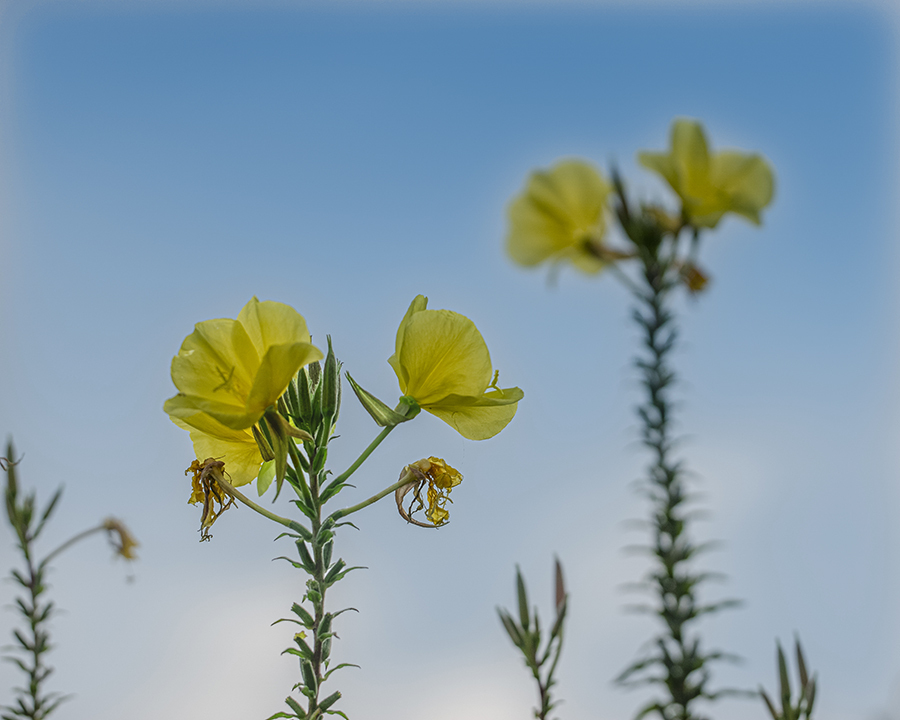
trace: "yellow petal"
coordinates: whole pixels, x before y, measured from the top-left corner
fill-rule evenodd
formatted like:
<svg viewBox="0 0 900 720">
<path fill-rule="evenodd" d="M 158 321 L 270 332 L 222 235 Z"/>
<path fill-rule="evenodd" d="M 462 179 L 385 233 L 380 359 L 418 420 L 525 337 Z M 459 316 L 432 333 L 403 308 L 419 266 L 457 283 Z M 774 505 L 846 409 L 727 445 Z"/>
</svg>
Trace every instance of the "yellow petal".
<svg viewBox="0 0 900 720">
<path fill-rule="evenodd" d="M 411 303 L 398 328 L 395 343 L 395 352 L 388 360 L 398 378 L 402 393 L 406 396 L 407 392 L 408 375 L 401 365 L 399 358 L 400 352 L 408 323 L 415 314 L 426 309 L 428 298 L 422 295 L 417 295 Z"/>
<path fill-rule="evenodd" d="M 231 319 L 220 319 L 197 323 L 193 333 L 186 337 L 178 353 L 172 360 L 171 375 L 173 382 L 181 393 L 215 400 L 222 403 L 243 406 L 260 361 L 257 353 L 249 337 L 241 325 Z"/>
<path fill-rule="evenodd" d="M 254 296 L 239 313 L 237 321 L 243 326 L 261 358 L 268 348 L 276 345 L 291 344 L 299 342 L 310 343 L 310 337 L 305 320 L 298 312 L 288 305 L 272 301 L 259 302 Z"/>
<path fill-rule="evenodd" d="M 479 398 L 450 397 L 440 404 L 423 408 L 449 424 L 467 439 L 476 440 L 487 439 L 496 435 L 512 420 L 517 410 L 517 404 L 525 395 L 519 388 L 509 388 L 498 391 L 492 391 Z"/>
<path fill-rule="evenodd" d="M 397 372 L 403 393 L 416 399 L 422 407 L 453 394 L 480 396 L 491 381 L 492 374 L 490 356 L 484 340 L 472 321 L 460 314 L 446 310 L 422 310 L 404 318 L 404 330 L 396 357 L 395 371 L 399 365 L 401 372 Z"/>
<path fill-rule="evenodd" d="M 312 362 L 323 359 L 324 355 L 318 348 L 306 342 L 277 345 L 268 348 L 263 358 L 249 395 L 247 405 L 251 411 L 258 411 L 260 415 L 284 393 L 292 379 L 302 367 Z"/>
<path fill-rule="evenodd" d="M 766 160 L 757 154 L 751 155 L 730 151 L 723 151 L 714 156 L 711 166 L 711 182 L 728 195 L 730 210 L 746 217 L 754 223 L 759 224 L 759 212 L 771 202 L 774 192 L 774 175 Z"/>
<path fill-rule="evenodd" d="M 186 421 L 173 418 L 173 422 L 189 432 L 193 444 L 195 455 L 201 462 L 207 458 L 214 458 L 225 463 L 225 471 L 230 477 L 229 482 L 235 486 L 246 485 L 256 478 L 263 461 L 256 442 L 250 430 L 233 430 L 225 427 L 210 418 L 202 416 L 194 416 Z M 198 430 L 198 425 L 209 432 Z"/>
</svg>

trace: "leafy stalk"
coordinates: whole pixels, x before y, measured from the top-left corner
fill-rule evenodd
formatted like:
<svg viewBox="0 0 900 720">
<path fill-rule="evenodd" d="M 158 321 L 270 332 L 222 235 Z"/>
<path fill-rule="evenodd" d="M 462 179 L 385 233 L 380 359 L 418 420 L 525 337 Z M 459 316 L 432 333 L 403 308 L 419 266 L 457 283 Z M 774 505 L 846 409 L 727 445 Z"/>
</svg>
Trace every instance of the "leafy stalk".
<svg viewBox="0 0 900 720">
<path fill-rule="evenodd" d="M 640 284 L 631 292 L 637 304 L 633 317 L 642 333 L 643 354 L 633 361 L 640 373 L 646 397 L 636 410 L 641 422 L 642 441 L 653 457 L 642 489 L 651 502 L 652 543 L 649 549 L 655 561 L 655 568 L 646 576 L 644 585 L 650 588 L 657 601 L 653 607 L 641 608 L 655 614 L 663 623 L 663 630 L 653 640 L 654 649 L 624 670 L 616 680 L 623 685 L 656 684 L 663 692 L 641 709 L 637 717 L 655 714 L 664 720 L 699 720 L 695 702 L 702 699 L 714 700 L 725 692 L 710 690 L 710 664 L 716 660 L 734 658 L 724 653 L 705 650 L 693 626 L 700 617 L 732 605 L 735 601 L 701 604 L 697 595 L 698 587 L 711 575 L 695 571 L 692 560 L 707 546 L 695 544 L 688 531 L 690 515 L 686 507 L 689 497 L 683 462 L 674 458 L 671 389 L 677 378 L 669 360 L 678 338 L 676 319 L 670 308 L 672 292 L 683 280 L 680 274 L 683 263 L 677 258 L 678 232 L 664 229 L 653 215 L 644 211 L 635 216 L 628 209 L 621 183 L 617 183 L 620 200 L 619 217 L 628 236 L 636 246 L 641 264 Z"/>
<path fill-rule="evenodd" d="M 810 720 L 815 700 L 817 679 L 815 674 L 809 676 L 800 641 L 796 637 L 795 646 L 799 680 L 799 695 L 795 704 L 792 698 L 792 692 L 786 659 L 779 642 L 777 646 L 777 660 L 779 675 L 781 708 L 780 711 L 761 686 L 758 691 L 774 720 Z"/>
<path fill-rule="evenodd" d="M 539 698 L 539 706 L 534 709 L 534 716 L 539 720 L 550 720 L 550 714 L 560 701 L 554 701 L 550 691 L 556 683 L 555 673 L 562 649 L 564 625 L 567 605 L 567 595 L 565 591 L 561 566 L 558 559 L 555 563 L 555 598 L 556 618 L 548 636 L 546 646 L 542 649 L 543 641 L 537 609 L 530 613 L 524 580 L 517 566 L 516 573 L 516 581 L 519 621 L 517 622 L 509 612 L 501 608 L 497 609 L 500 619 L 512 642 L 522 653 L 526 667 L 531 671 L 537 686 Z"/>
<path fill-rule="evenodd" d="M 21 495 L 18 481 L 14 448 L 11 441 L 7 447 L 7 456 L 0 459 L 0 469 L 6 470 L 7 478 L 5 493 L 7 516 L 16 536 L 18 548 L 24 561 L 24 572 L 13 568 L 10 573 L 13 581 L 23 591 L 15 600 L 15 608 L 23 620 L 25 628 L 13 630 L 15 644 L 6 648 L 8 652 L 4 657 L 18 667 L 25 676 L 25 684 L 14 689 L 15 701 L 13 705 L 1 708 L 3 720 L 45 720 L 69 695 L 45 690 L 46 683 L 54 669 L 47 664 L 46 657 L 53 646 L 50 640 L 49 622 L 56 612 L 55 604 L 46 598 L 47 589 L 46 575 L 50 562 L 73 545 L 94 534 L 106 531 L 117 553 L 129 560 L 135 558 L 134 551 L 137 543 L 122 522 L 112 517 L 70 538 L 40 560 L 36 559 L 35 544 L 57 506 L 63 489 L 57 490 L 41 512 L 38 508 L 35 492 Z"/>
<path fill-rule="evenodd" d="M 345 487 L 348 474 L 330 482 L 326 481 L 329 473 L 325 469 L 329 442 L 340 405 L 340 364 L 335 358 L 329 338 L 329 351 L 323 370 L 316 364 L 303 368 L 284 398 L 284 409 L 298 427 L 309 432 L 313 439 L 304 441 L 301 450 L 291 440 L 288 457 L 290 462 L 286 477 L 297 497 L 292 501 L 305 517 L 308 525 L 289 520 L 289 534 L 295 541 L 298 559 L 282 558 L 307 574 L 306 591 L 300 603 L 294 603 L 291 608 L 292 617 L 276 621 L 297 624 L 303 629 L 294 635 L 294 644 L 283 652 L 298 657 L 301 678 L 293 688 L 302 694 L 305 704 L 291 695 L 285 700 L 291 712 L 278 712 L 269 718 L 297 718 L 301 720 L 317 720 L 326 715 L 347 716 L 334 706 L 341 697 L 339 690 L 326 694 L 322 687 L 336 670 L 352 665 L 345 663 L 330 668 L 332 642 L 336 635 L 333 628 L 334 619 L 346 610 L 332 612 L 326 609 L 327 590 L 356 568 L 348 567 L 343 559 L 333 559 L 335 530 L 343 524 L 324 515 L 324 505 Z M 387 433 L 383 433 L 364 455 L 374 449 Z M 270 518 L 284 525 L 283 518 Z"/>
</svg>

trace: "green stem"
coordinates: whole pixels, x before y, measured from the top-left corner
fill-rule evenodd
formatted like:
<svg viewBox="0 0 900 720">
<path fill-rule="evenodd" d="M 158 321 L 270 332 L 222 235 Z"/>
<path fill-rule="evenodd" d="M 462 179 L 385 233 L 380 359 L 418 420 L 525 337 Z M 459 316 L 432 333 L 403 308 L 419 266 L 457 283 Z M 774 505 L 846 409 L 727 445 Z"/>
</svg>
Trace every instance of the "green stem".
<svg viewBox="0 0 900 720">
<path fill-rule="evenodd" d="M 51 560 L 76 543 L 89 536 L 106 529 L 105 524 L 100 525 L 86 530 L 73 536 L 47 555 L 42 562 L 42 565 L 47 565 Z"/>
<path fill-rule="evenodd" d="M 305 531 L 303 527 L 298 525 L 295 521 L 282 517 L 271 512 L 256 503 L 252 501 L 222 478 L 217 478 L 217 482 L 227 494 L 232 496 L 259 514 L 277 523 L 294 530 Z"/>
<path fill-rule="evenodd" d="M 371 505 L 393 492 L 413 481 L 413 474 L 405 472 L 398 481 L 367 499 L 353 506 L 335 511 L 330 517 L 335 520 L 350 515 Z"/>
<path fill-rule="evenodd" d="M 393 425 L 384 428 L 374 440 L 370 444 L 350 467 L 335 480 L 342 482 L 347 480 L 363 463 L 397 425 Z"/>
</svg>

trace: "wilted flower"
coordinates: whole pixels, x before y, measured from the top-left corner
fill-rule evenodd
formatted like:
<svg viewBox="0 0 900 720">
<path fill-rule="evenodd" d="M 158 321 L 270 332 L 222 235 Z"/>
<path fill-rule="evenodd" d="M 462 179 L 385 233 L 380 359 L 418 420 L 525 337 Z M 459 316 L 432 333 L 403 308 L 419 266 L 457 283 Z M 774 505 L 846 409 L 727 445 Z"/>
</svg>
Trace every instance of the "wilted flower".
<svg viewBox="0 0 900 720">
<path fill-rule="evenodd" d="M 605 210 L 612 187 L 594 167 L 585 162 L 573 159 L 561 161 L 547 171 L 536 171 L 531 174 L 523 193 L 514 199 L 508 209 L 509 229 L 506 243 L 507 251 L 513 261 L 523 266 L 534 266 L 548 260 L 558 262 L 568 260 L 585 273 L 596 273 L 611 262 L 625 256 L 602 243 L 606 228 Z"/>
<path fill-rule="evenodd" d="M 638 161 L 647 168 L 659 173 L 670 185 L 682 200 L 685 219 L 695 227 L 715 227 L 725 212 L 734 212 L 757 224 L 761 223 L 759 213 L 771 201 L 774 190 L 774 177 L 768 163 L 761 155 L 729 151 L 710 153 L 702 126 L 696 121 L 678 119 L 673 122 L 671 133 L 671 149 L 668 153 L 642 152 L 638 154 Z"/>
<path fill-rule="evenodd" d="M 185 339 L 178 354 L 173 359 L 171 369 L 172 379 L 179 393 L 165 402 L 164 409 L 172 418 L 208 434 L 208 419 L 214 420 L 218 425 L 235 430 L 245 430 L 258 422 L 266 410 L 278 400 L 300 368 L 323 357 L 322 352 L 312 345 L 305 321 L 301 315 L 287 305 L 271 301 L 259 302 L 254 296 L 235 319 L 218 319 L 198 323 L 193 333 Z"/>
<path fill-rule="evenodd" d="M 195 504 L 202 501 L 203 505 L 201 520 L 201 541 L 211 540 L 209 529 L 218 517 L 234 503 L 234 498 L 225 491 L 218 481 L 224 478 L 224 471 L 225 463 L 208 457 L 202 463 L 198 460 L 194 460 L 185 472 L 186 475 L 192 474 L 192 493 L 188 503 Z"/>
<path fill-rule="evenodd" d="M 511 420 L 524 393 L 517 387 L 501 389 L 497 386 L 498 374 L 493 372 L 489 353 L 484 340 L 472 321 L 460 314 L 446 310 L 427 310 L 427 298 L 419 295 L 412 302 L 398 329 L 394 354 L 388 360 L 396 373 L 402 394 L 415 400 L 418 406 L 446 422 L 468 439 L 478 440 L 490 438 L 500 432 Z"/>
<path fill-rule="evenodd" d="M 109 539 L 116 553 L 120 556 L 128 560 L 133 560 L 138 559 L 134 551 L 140 545 L 124 524 L 118 519 L 111 517 L 103 521 L 103 528 L 107 531 Z"/>
<path fill-rule="evenodd" d="M 462 474 L 440 458 L 430 457 L 405 466 L 401 479 L 404 473 L 410 481 L 396 490 L 395 495 L 398 510 L 403 518 L 409 522 L 422 527 L 440 527 L 448 522 L 449 516 L 446 504 L 451 501 L 449 497 L 451 489 L 462 482 Z M 413 515 L 422 509 L 430 524 L 416 520 Z M 407 509 L 403 504 L 405 496 L 412 491 L 413 496 Z M 426 494 L 424 500 L 421 493 L 424 489 Z"/>
<path fill-rule="evenodd" d="M 192 424 L 172 417 L 174 423 L 189 432 L 196 458 L 216 458 L 224 463 L 232 486 L 238 487 L 250 483 L 257 477 L 264 460 L 251 429 L 236 430 L 226 427 L 208 415 L 199 413 L 192 417 Z"/>
</svg>

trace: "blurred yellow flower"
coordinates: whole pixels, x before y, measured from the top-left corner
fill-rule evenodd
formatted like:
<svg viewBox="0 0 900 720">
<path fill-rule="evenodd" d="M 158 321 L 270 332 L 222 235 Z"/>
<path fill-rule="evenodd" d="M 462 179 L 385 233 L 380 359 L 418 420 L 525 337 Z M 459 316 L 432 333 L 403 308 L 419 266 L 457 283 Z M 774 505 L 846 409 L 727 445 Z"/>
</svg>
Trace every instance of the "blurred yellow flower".
<svg viewBox="0 0 900 720">
<path fill-rule="evenodd" d="M 397 489 L 394 495 L 400 515 L 409 522 L 424 527 L 440 527 L 449 521 L 449 512 L 446 508 L 446 504 L 451 501 L 449 497 L 451 490 L 462 482 L 463 477 L 459 471 L 452 467 L 442 459 L 434 457 L 428 457 L 403 468 L 410 482 Z M 427 483 L 426 497 L 428 506 L 424 513 L 430 524 L 423 523 L 415 519 L 412 515 L 426 507 L 421 495 L 421 491 Z M 411 490 L 414 494 L 408 509 L 403 507 L 403 499 Z"/>
<path fill-rule="evenodd" d="M 668 153 L 640 152 L 637 159 L 643 166 L 660 174 L 682 200 L 685 219 L 695 227 L 714 228 L 726 212 L 736 213 L 756 224 L 760 223 L 760 211 L 770 203 L 774 192 L 774 177 L 768 162 L 760 154 L 749 154 L 728 150 L 710 154 L 702 126 L 696 121 L 676 119 L 671 127 L 671 149 Z"/>
<path fill-rule="evenodd" d="M 490 438 L 500 432 L 511 420 L 524 393 L 517 387 L 502 389 L 497 386 L 498 374 L 493 374 L 490 356 L 484 340 L 472 321 L 460 314 L 446 310 L 427 310 L 427 298 L 419 295 L 412 302 L 398 329 L 394 354 L 388 361 L 396 373 L 402 394 L 415 400 L 418 406 L 446 422 L 468 439 L 477 440 Z"/>
<path fill-rule="evenodd" d="M 513 200 L 508 209 L 509 229 L 506 242 L 507 252 L 513 261 L 524 266 L 534 266 L 548 260 L 558 262 L 568 260 L 585 273 L 595 273 L 622 255 L 604 245 L 602 241 L 606 228 L 605 209 L 612 186 L 588 163 L 573 159 L 561 161 L 548 170 L 534 172 L 530 175 L 524 192 Z"/>
<path fill-rule="evenodd" d="M 267 408 L 276 402 L 301 367 L 322 358 L 322 352 L 312 345 L 305 321 L 302 316 L 289 306 L 271 301 L 259 302 L 254 296 L 241 311 L 237 319 L 218 319 L 198 323 L 193 333 L 185 339 L 171 366 L 171 376 L 179 393 L 165 402 L 164 409 L 172 418 L 207 433 L 208 418 L 231 430 L 245 430 L 258 422 Z"/>
</svg>

